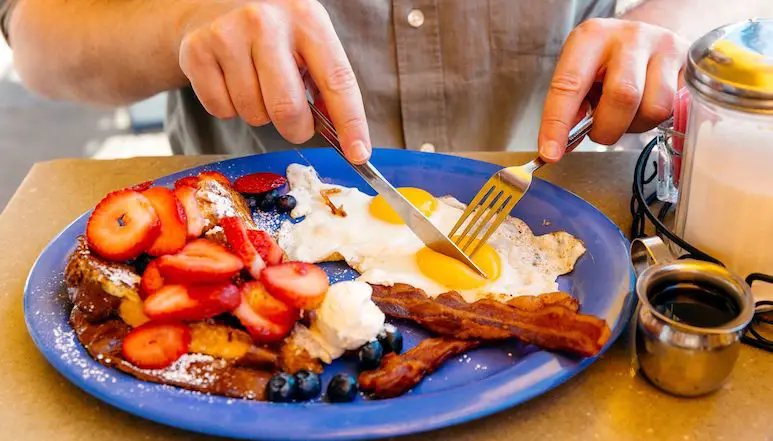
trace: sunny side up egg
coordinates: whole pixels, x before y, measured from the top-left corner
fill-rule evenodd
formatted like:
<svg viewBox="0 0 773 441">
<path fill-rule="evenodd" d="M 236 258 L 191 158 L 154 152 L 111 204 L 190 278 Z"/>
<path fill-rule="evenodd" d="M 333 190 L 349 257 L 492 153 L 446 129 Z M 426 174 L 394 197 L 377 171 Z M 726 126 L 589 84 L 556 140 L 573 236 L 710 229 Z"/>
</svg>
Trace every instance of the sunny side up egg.
<svg viewBox="0 0 773 441">
<path fill-rule="evenodd" d="M 323 183 L 312 167 L 293 163 L 286 171 L 291 193 L 298 202 L 290 216 L 303 219 L 296 223 L 285 221 L 279 229 L 278 240 L 290 259 L 314 263 L 343 260 L 361 274 L 358 280 L 374 284 L 391 286 L 396 283 L 405 283 L 423 290 L 432 297 L 454 289 L 469 302 L 484 297 L 504 297 L 539 294 L 558 290 L 556 278 L 572 270 L 577 260 L 586 250 L 581 242 L 566 232 L 556 232 L 536 237 L 526 224 L 517 218 L 509 217 L 472 258 L 490 277 L 482 278 L 460 262 L 426 248 L 381 197 L 365 194 L 358 189 Z M 443 233 L 448 233 L 464 211 L 466 206 L 451 196 L 436 197 L 419 188 L 400 188 L 400 192 L 423 212 Z"/>
</svg>

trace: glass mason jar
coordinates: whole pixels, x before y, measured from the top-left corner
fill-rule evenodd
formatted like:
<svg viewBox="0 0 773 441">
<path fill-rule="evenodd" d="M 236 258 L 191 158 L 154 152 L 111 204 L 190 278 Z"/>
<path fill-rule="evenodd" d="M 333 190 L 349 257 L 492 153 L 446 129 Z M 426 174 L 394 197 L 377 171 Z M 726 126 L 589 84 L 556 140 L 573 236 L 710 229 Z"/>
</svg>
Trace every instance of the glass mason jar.
<svg viewBox="0 0 773 441">
<path fill-rule="evenodd" d="M 689 52 L 685 74 L 685 80 L 692 96 L 682 157 L 682 167 L 675 225 L 675 233 L 689 243 L 717 258 L 734 272 L 744 277 L 755 272 L 773 274 L 773 19 L 759 19 L 726 26 L 713 31 L 694 43 Z M 765 297 L 773 296 L 773 285 L 760 285 L 754 295 Z"/>
</svg>

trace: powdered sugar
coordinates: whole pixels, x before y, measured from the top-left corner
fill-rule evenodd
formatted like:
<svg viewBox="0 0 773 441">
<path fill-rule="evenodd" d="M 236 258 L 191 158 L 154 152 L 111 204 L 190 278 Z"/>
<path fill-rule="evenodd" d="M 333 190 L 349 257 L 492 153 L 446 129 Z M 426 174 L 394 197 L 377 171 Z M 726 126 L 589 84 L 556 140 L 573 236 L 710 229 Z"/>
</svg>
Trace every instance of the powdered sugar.
<svg viewBox="0 0 773 441">
<path fill-rule="evenodd" d="M 170 366 L 164 369 L 152 370 L 145 370 L 146 374 L 157 376 L 166 381 L 183 383 L 204 386 L 214 383 L 219 376 L 212 369 L 224 369 L 226 361 L 220 359 L 216 359 L 211 356 L 197 353 L 189 353 L 182 356 Z M 195 363 L 203 363 L 201 366 Z"/>
<path fill-rule="evenodd" d="M 92 379 L 101 383 L 108 381 L 115 383 L 115 378 L 108 374 L 107 369 L 99 364 L 95 366 L 92 360 L 86 357 L 83 353 L 74 331 L 68 327 L 65 329 L 61 324 L 52 330 L 55 338 L 54 344 L 57 351 L 60 355 L 60 359 L 69 365 L 73 365 L 81 370 L 81 375 L 84 380 Z"/>
<path fill-rule="evenodd" d="M 220 187 L 212 185 L 210 188 L 204 189 L 198 189 L 197 196 L 206 201 L 212 204 L 213 209 L 218 219 L 231 216 L 238 216 L 233 206 L 231 199 L 225 195 L 217 192 Z"/>
<path fill-rule="evenodd" d="M 273 235 L 278 231 L 282 221 L 281 217 L 275 212 L 265 212 L 259 210 L 253 213 L 252 217 L 258 229 L 263 230 L 272 234 Z"/>
<path fill-rule="evenodd" d="M 108 266 L 104 266 L 102 273 L 107 277 L 110 282 L 118 284 L 123 284 L 131 288 L 137 288 L 140 281 L 140 277 L 129 269 Z"/>
</svg>

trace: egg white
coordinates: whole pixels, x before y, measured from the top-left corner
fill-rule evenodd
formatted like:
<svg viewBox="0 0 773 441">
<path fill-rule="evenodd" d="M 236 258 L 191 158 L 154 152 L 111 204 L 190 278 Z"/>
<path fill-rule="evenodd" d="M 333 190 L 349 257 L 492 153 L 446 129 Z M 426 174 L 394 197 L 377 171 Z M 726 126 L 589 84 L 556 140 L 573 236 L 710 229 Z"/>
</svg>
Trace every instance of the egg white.
<svg viewBox="0 0 773 441">
<path fill-rule="evenodd" d="M 291 192 L 298 202 L 290 216 L 304 219 L 297 223 L 285 222 L 280 227 L 278 241 L 289 259 L 313 263 L 334 260 L 343 260 L 361 274 L 358 280 L 374 284 L 390 286 L 396 283 L 405 283 L 423 290 L 430 296 L 436 296 L 451 289 L 425 276 L 419 269 L 415 255 L 424 245 L 405 225 L 388 223 L 372 216 L 368 210 L 372 197 L 357 189 L 322 183 L 313 167 L 293 164 L 286 170 Z M 508 217 L 487 241 L 499 255 L 501 263 L 501 276 L 478 288 L 457 291 L 468 301 L 486 297 L 508 298 L 512 296 L 541 294 L 558 290 L 557 277 L 572 271 L 577 260 L 585 251 L 583 244 L 571 235 L 560 231 L 537 237 L 521 219 Z M 437 197 L 438 205 L 429 218 L 440 230 L 447 234 L 464 211 L 466 206 L 451 196 Z M 330 196 L 331 201 L 346 212 L 346 217 L 334 215 L 321 196 L 320 191 L 336 188 L 339 192 Z"/>
</svg>

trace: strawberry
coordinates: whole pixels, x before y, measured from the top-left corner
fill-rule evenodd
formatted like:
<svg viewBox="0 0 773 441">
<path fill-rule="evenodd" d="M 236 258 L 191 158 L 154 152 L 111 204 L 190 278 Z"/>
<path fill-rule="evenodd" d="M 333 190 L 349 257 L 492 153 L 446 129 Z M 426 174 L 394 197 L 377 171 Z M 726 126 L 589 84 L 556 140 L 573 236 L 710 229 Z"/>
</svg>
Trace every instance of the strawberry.
<svg viewBox="0 0 773 441">
<path fill-rule="evenodd" d="M 261 273 L 260 280 L 271 295 L 293 307 L 301 309 L 312 309 L 320 305 L 329 287 L 329 281 L 326 273 L 319 267 L 313 264 L 298 262 L 287 262 L 265 268 Z"/>
<path fill-rule="evenodd" d="M 230 216 L 221 219 L 220 225 L 223 229 L 226 239 L 231 250 L 241 258 L 246 268 L 252 277 L 258 279 L 262 270 L 266 265 L 261 256 L 253 245 L 248 236 L 246 227 L 243 221 L 237 217 Z"/>
<path fill-rule="evenodd" d="M 95 253 L 108 260 L 115 261 L 122 261 L 135 258 L 151 246 L 160 234 L 161 228 L 159 217 L 149 199 L 140 193 L 128 189 L 114 192 L 109 194 L 99 202 L 90 216 L 86 228 L 86 235 L 89 246 Z"/>
<path fill-rule="evenodd" d="M 129 187 L 129 189 L 134 191 L 141 192 L 145 191 L 153 186 L 153 183 L 150 181 L 146 181 L 139 184 Z"/>
<path fill-rule="evenodd" d="M 141 298 L 145 299 L 147 297 L 160 289 L 164 286 L 164 280 L 159 269 L 159 265 L 157 260 L 152 260 L 147 266 L 142 275 L 139 293 Z"/>
<path fill-rule="evenodd" d="M 158 256 L 176 253 L 185 246 L 187 235 L 187 220 L 185 212 L 182 205 L 171 190 L 164 187 L 153 187 L 141 193 L 149 199 L 159 217 L 161 224 L 161 233 L 146 252 L 153 256 Z"/>
<path fill-rule="evenodd" d="M 288 335 L 295 322 L 277 323 L 268 319 L 261 313 L 252 308 L 244 293 L 242 293 L 242 299 L 240 304 L 233 312 L 240 322 L 247 330 L 256 342 L 269 344 L 279 341 L 283 338 Z"/>
<path fill-rule="evenodd" d="M 258 281 L 251 281 L 244 284 L 240 287 L 241 295 L 252 309 L 266 319 L 274 323 L 282 325 L 292 324 L 298 320 L 300 316 L 300 311 L 271 296 L 262 284 Z"/>
<path fill-rule="evenodd" d="M 198 186 L 199 178 L 196 176 L 189 176 L 178 179 L 174 184 L 175 189 L 178 189 L 182 187 L 190 187 L 195 189 L 199 187 Z"/>
<path fill-rule="evenodd" d="M 204 320 L 233 310 L 241 303 L 241 296 L 237 287 L 229 282 L 215 284 L 201 285 L 167 285 L 149 296 L 144 302 L 144 312 L 152 321 L 193 321 Z"/>
<path fill-rule="evenodd" d="M 158 259 L 160 272 L 164 278 L 173 282 L 190 283 L 226 281 L 230 279 L 244 267 L 242 261 L 222 246 L 206 239 L 197 239 L 190 242 L 178 254 L 162 256 Z"/>
<path fill-rule="evenodd" d="M 284 251 L 280 247 L 274 238 L 269 235 L 266 231 L 260 230 L 248 230 L 247 233 L 249 240 L 263 260 L 268 266 L 277 264 L 281 262 L 284 255 Z"/>
<path fill-rule="evenodd" d="M 215 171 L 204 171 L 199 174 L 199 178 L 210 178 L 215 180 L 227 186 L 231 186 L 231 182 L 226 176 L 219 172 Z"/>
<path fill-rule="evenodd" d="M 252 194 L 257 194 L 264 193 L 277 188 L 281 187 L 286 184 L 286 179 L 282 176 L 275 173 L 267 172 L 261 172 L 242 176 L 235 181 L 234 187 L 238 192 Z"/>
<path fill-rule="evenodd" d="M 188 352 L 191 340 L 191 333 L 187 325 L 176 323 L 148 323 L 134 329 L 126 335 L 122 343 L 122 353 L 125 359 L 137 367 L 144 369 L 161 369 L 169 366 L 182 356 Z"/>
<path fill-rule="evenodd" d="M 205 226 L 205 219 L 198 204 L 196 197 L 196 189 L 188 186 L 182 186 L 174 190 L 174 194 L 181 203 L 185 212 L 187 220 L 187 236 L 190 238 L 198 238 L 202 233 Z"/>
</svg>

